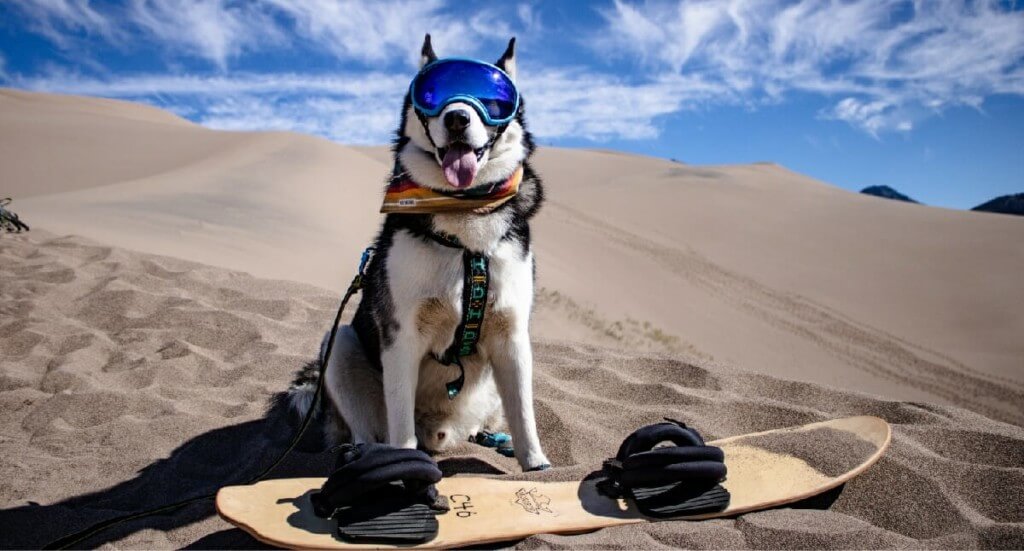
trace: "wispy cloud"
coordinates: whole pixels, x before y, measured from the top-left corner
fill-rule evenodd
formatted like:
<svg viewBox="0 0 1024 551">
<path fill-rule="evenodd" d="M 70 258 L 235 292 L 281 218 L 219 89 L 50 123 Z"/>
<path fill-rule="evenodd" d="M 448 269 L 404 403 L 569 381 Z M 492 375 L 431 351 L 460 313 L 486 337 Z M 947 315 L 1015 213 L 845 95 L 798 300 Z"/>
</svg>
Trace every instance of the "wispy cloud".
<svg viewBox="0 0 1024 551">
<path fill-rule="evenodd" d="M 211 128 L 227 130 L 287 130 L 322 136 L 337 141 L 350 144 L 378 144 L 386 142 L 395 128 L 398 120 L 398 109 L 386 106 L 373 96 L 338 97 L 322 96 L 294 96 L 271 98 L 264 96 L 232 96 L 205 104 L 198 118 L 200 123 Z"/>
<path fill-rule="evenodd" d="M 159 45 L 171 56 L 191 56 L 208 61 L 223 72 L 244 52 L 267 51 L 296 46 L 333 55 L 339 59 L 374 63 L 404 60 L 410 65 L 418 62 L 418 46 L 424 34 L 431 31 L 438 47 L 470 51 L 483 40 L 514 34 L 513 27 L 497 16 L 505 12 L 494 9 L 445 14 L 446 3 L 442 0 L 398 0 L 371 2 L 352 0 L 130 0 L 125 3 L 95 7 L 87 0 L 20 0 L 13 5 L 25 14 L 31 29 L 65 50 L 74 48 L 96 35 L 123 49 L 135 48 L 137 41 Z M 539 23 L 528 5 L 510 19 L 521 30 Z"/>
<path fill-rule="evenodd" d="M 807 0 L 796 4 L 779 0 L 754 0 L 629 3 L 616 0 L 613 7 L 601 11 L 607 25 L 595 35 L 594 45 L 607 53 L 627 54 L 653 70 L 665 70 L 724 85 L 741 99 L 776 101 L 792 91 L 820 93 L 835 98 L 833 106 L 822 112 L 822 117 L 843 120 L 875 135 L 888 131 L 908 131 L 920 117 L 957 105 L 979 105 L 983 98 L 999 93 L 1024 94 L 1024 14 L 993 0 L 972 2 L 872 0 Z"/>
<path fill-rule="evenodd" d="M 67 51 L 68 70 L 49 64 L 27 76 L 0 62 L 0 78 L 24 88 L 142 100 L 166 107 L 217 128 L 299 130 L 351 142 L 386 141 L 397 119 L 397 106 L 416 62 L 423 32 L 431 31 L 439 54 L 479 55 L 491 60 L 509 35 L 518 34 L 527 50 L 548 54 L 543 63 L 527 56 L 520 62 L 522 86 L 536 134 L 546 138 L 577 136 L 595 140 L 656 138 L 666 117 L 685 110 L 737 104 L 749 107 L 784 102 L 797 93 L 828 97 L 829 104 L 817 117 L 845 122 L 872 135 L 911 131 L 919 121 L 953 106 L 980 106 L 993 94 L 1024 95 L 1024 14 L 996 1 L 820 0 L 654 0 L 638 3 L 617 0 L 596 9 L 603 22 L 597 30 L 575 42 L 560 36 L 559 25 L 544 22 L 539 4 L 458 6 L 441 0 L 361 2 L 344 0 L 128 0 L 120 4 L 91 3 L 87 0 L 22 0 L 10 4 L 28 29 Z M 128 52 L 142 44 L 163 54 L 164 71 L 125 74 L 78 53 L 99 43 Z M 268 67 L 263 72 L 237 71 L 250 54 L 267 53 L 298 58 L 310 54 L 337 59 L 340 70 L 332 74 Z M 586 56 L 595 50 L 614 59 L 611 65 Z M 577 48 L 553 57 L 551 43 Z"/>
<path fill-rule="evenodd" d="M 165 48 L 177 48 L 201 58 L 207 59 L 221 69 L 226 69 L 230 60 L 246 51 L 280 46 L 286 42 L 286 35 L 279 27 L 274 18 L 255 2 L 229 3 L 224 0 L 132 0 L 127 15 L 127 21 L 136 27 L 148 39 L 163 44 Z"/>
<path fill-rule="evenodd" d="M 532 124 L 531 129 L 543 137 L 579 137 L 595 140 L 605 140 L 613 138 L 634 139 L 655 138 L 661 133 L 656 123 L 658 117 L 699 105 L 718 95 L 728 93 L 722 86 L 683 76 L 669 76 L 650 81 L 632 82 L 616 76 L 579 69 L 551 69 L 535 72 L 523 71 L 522 89 Z"/>
<path fill-rule="evenodd" d="M 293 73 L 235 73 L 230 76 L 220 75 L 195 75 L 147 74 L 119 76 L 115 78 L 98 78 L 65 73 L 53 73 L 39 77 L 19 77 L 15 82 L 20 87 L 37 91 L 64 92 L 111 97 L 138 97 L 156 95 L 196 97 L 238 94 L 271 94 L 318 93 L 336 95 L 391 95 L 401 98 L 408 83 L 408 76 L 374 72 L 339 72 L 324 75 Z"/>
<path fill-rule="evenodd" d="M 229 75 L 136 75 L 107 79 L 68 74 L 53 74 L 43 77 L 16 79 L 15 86 L 33 90 L 122 98 L 153 103 L 210 127 L 231 130 L 290 130 L 320 135 L 345 143 L 381 143 L 389 140 L 397 124 L 402 98 L 412 72 L 404 74 L 358 72 L 318 75 L 291 73 L 240 73 Z M 540 69 L 526 72 L 521 84 L 533 131 L 545 138 L 578 137 L 596 140 L 653 138 L 659 134 L 655 119 L 728 92 L 720 86 L 675 76 L 648 83 L 632 83 L 613 76 L 577 69 Z"/>
<path fill-rule="evenodd" d="M 418 49 L 424 34 L 433 30 L 435 40 L 440 46 L 451 47 L 478 36 L 466 22 L 458 18 L 448 17 L 441 14 L 444 3 L 439 0 L 402 0 L 391 2 L 364 2 L 353 0 L 264 0 L 265 6 L 283 14 L 293 23 L 295 34 L 319 48 L 326 50 L 343 59 L 353 59 L 366 62 L 384 62 L 402 58 L 412 65 L 420 59 Z"/>
<path fill-rule="evenodd" d="M 84 0 L 23 0 L 18 2 L 11 2 L 10 7 L 23 13 L 29 29 L 45 37 L 60 48 L 68 49 L 84 35 L 96 35 L 113 41 L 119 34 L 116 27 L 109 18 L 92 8 L 89 2 Z"/>
<path fill-rule="evenodd" d="M 290 130 L 318 135 L 346 143 L 383 143 L 389 139 L 397 124 L 403 94 L 408 82 L 408 76 L 373 72 L 318 75 L 291 73 L 240 73 L 232 75 L 136 75 L 112 79 L 63 74 L 32 78 L 19 77 L 12 83 L 19 87 L 32 90 L 101 96 L 143 101 L 161 106 L 209 127 L 228 130 Z"/>
<path fill-rule="evenodd" d="M 245 51 L 280 45 L 285 37 L 274 20 L 256 2 L 230 3 L 225 0 L 128 0 L 123 4 L 95 6 L 88 0 L 19 0 L 11 5 L 23 13 L 30 29 L 78 57 L 83 46 L 89 46 L 97 36 L 110 45 L 125 50 L 137 48 L 140 43 L 159 46 L 171 57 L 185 55 L 207 60 L 220 69 L 226 69 L 230 60 Z"/>
</svg>

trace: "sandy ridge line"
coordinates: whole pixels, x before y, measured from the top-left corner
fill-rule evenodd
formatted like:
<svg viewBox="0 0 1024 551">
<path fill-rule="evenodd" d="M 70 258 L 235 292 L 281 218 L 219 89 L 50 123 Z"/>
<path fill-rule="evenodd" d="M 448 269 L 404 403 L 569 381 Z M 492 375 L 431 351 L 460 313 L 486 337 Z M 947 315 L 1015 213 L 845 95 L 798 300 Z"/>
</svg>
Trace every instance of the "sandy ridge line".
<svg viewBox="0 0 1024 551">
<path fill-rule="evenodd" d="M 909 349 L 914 349 L 924 354 L 940 359 L 956 369 L 966 372 L 984 381 L 996 384 L 1009 386 L 1024 392 L 1024 383 L 1011 378 L 995 374 L 988 373 L 965 364 L 948 355 L 912 342 L 904 338 L 860 322 L 834 308 L 809 298 L 800 296 L 795 298 L 815 308 L 826 312 L 831 316 L 841 320 L 850 325 L 865 331 L 874 332 Z"/>
<path fill-rule="evenodd" d="M 686 253 L 595 218 L 569 206 L 550 200 L 547 205 L 571 215 L 563 218 L 566 222 L 590 229 L 625 247 L 646 253 L 650 258 L 670 268 L 672 272 L 713 293 L 725 301 L 769 324 L 810 340 L 837 358 L 858 369 L 926 391 L 994 418 L 1019 425 L 1024 423 L 1024 414 L 1017 405 L 1024 402 L 1024 387 L 1012 381 L 995 382 L 963 371 L 976 372 L 954 361 L 952 367 L 931 361 L 913 352 L 913 348 L 937 358 L 949 359 L 920 345 L 905 346 L 903 341 L 868 325 L 837 316 L 802 297 L 770 289 L 750 278 L 729 271 L 693 251 Z M 1006 405 L 1006 409 L 993 407 L 981 398 L 988 396 Z M 970 396 L 981 394 L 978 400 Z"/>
</svg>

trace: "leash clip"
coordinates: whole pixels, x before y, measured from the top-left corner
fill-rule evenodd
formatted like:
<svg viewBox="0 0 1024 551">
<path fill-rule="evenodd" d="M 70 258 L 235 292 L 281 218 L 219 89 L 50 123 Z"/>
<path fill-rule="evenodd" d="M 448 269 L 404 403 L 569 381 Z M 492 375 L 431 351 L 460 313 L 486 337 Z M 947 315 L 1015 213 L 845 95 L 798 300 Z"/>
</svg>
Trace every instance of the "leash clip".
<svg viewBox="0 0 1024 551">
<path fill-rule="evenodd" d="M 376 248 L 375 246 L 368 246 L 362 253 L 357 273 L 353 279 L 351 286 L 352 289 L 361 289 L 363 286 L 363 281 L 365 273 L 365 269 L 369 262 Z"/>
<path fill-rule="evenodd" d="M 362 276 L 365 272 L 365 269 L 371 257 L 373 252 L 376 250 L 376 246 L 369 246 L 362 252 L 360 261 L 358 269 L 358 274 Z"/>
</svg>

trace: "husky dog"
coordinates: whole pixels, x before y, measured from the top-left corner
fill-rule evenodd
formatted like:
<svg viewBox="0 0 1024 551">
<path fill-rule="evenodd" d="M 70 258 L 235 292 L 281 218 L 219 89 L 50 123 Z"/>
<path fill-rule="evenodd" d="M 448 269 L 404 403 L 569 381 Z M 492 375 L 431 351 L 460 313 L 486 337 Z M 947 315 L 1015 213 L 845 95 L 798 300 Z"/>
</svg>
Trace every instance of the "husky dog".
<svg viewBox="0 0 1024 551">
<path fill-rule="evenodd" d="M 439 449 L 467 438 L 483 428 L 497 428 L 503 414 L 513 438 L 516 457 L 523 470 L 543 469 L 549 465 L 538 438 L 533 407 L 532 378 L 533 363 L 528 327 L 534 292 L 534 259 L 528 222 L 542 204 L 542 183 L 527 162 L 534 148 L 523 118 L 522 102 L 513 119 L 503 125 L 488 125 L 477 106 L 456 99 L 432 117 L 417 111 L 407 93 L 394 147 L 395 171 L 432 190 L 449 192 L 507 181 L 521 166 L 524 171 L 517 195 L 490 211 L 437 214 L 388 214 L 375 242 L 376 252 L 367 266 L 362 299 L 350 327 L 339 330 L 324 380 L 328 405 L 324 410 L 327 441 L 384 442 L 397 447 Z M 488 256 L 490 279 L 486 311 L 475 353 L 461 358 L 466 377 L 460 393 L 450 400 L 445 384 L 459 376 L 459 367 L 438 362 L 450 344 L 462 317 L 464 276 L 463 250 L 444 245 L 438 236 L 454 237 L 467 250 Z M 293 385 L 287 398 L 294 412 L 306 413 L 316 382 L 315 363 Z M 513 38 L 496 65 L 514 80 L 516 73 Z M 422 47 L 421 67 L 438 60 L 427 34 Z"/>
</svg>

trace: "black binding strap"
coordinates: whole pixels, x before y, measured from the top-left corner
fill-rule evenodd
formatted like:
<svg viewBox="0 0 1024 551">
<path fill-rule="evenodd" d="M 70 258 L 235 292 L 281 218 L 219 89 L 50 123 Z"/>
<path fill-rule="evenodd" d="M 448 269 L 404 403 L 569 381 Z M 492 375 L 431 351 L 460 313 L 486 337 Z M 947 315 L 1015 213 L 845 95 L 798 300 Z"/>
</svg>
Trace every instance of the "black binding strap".
<svg viewBox="0 0 1024 551">
<path fill-rule="evenodd" d="M 319 491 L 311 497 L 316 514 L 324 518 L 334 516 L 338 509 L 360 505 L 371 497 L 374 502 L 393 500 L 409 503 L 415 502 L 433 506 L 438 497 L 434 484 L 443 477 L 437 465 L 426 453 L 415 449 L 396 448 L 382 444 L 347 444 L 340 447 L 341 453 L 338 459 L 336 469 L 325 482 Z"/>
<path fill-rule="evenodd" d="M 319 517 L 337 519 L 339 537 L 351 541 L 400 542 L 426 542 L 436 537 L 438 526 L 435 515 L 449 510 L 446 499 L 439 495 L 434 485 L 443 477 L 437 465 L 427 454 L 419 450 L 396 448 L 381 444 L 342 445 L 336 469 L 323 485 L 320 491 L 310 496 L 314 511 Z"/>
<path fill-rule="evenodd" d="M 727 472 L 721 448 L 706 445 L 698 432 L 677 421 L 668 421 L 646 426 L 634 432 L 622 443 L 615 458 L 605 461 L 604 470 L 607 479 L 598 484 L 601 492 L 611 497 L 632 497 L 640 511 L 649 516 L 661 517 L 699 514 L 724 510 L 729 504 L 729 494 L 719 483 L 725 479 Z M 657 446 L 668 441 L 673 445 Z"/>
</svg>

